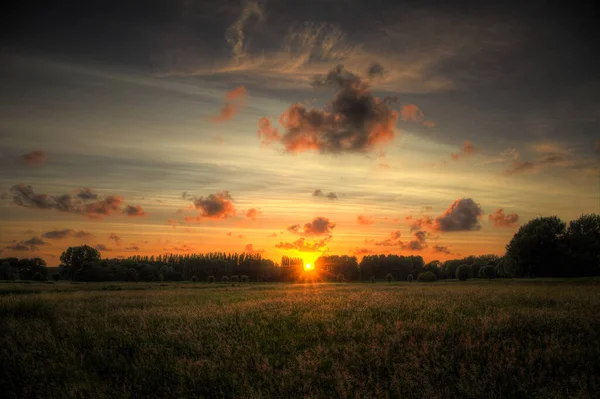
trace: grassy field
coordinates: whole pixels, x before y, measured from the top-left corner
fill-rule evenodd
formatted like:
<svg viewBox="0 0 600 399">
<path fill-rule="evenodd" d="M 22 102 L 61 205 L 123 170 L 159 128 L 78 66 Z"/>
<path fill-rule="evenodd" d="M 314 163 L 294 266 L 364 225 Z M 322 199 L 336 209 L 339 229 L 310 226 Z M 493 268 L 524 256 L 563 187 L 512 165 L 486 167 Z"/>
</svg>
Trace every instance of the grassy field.
<svg viewBox="0 0 600 399">
<path fill-rule="evenodd" d="M 156 397 L 419 397 L 435 398 L 554 397 L 598 397 L 600 390 L 600 284 L 596 281 L 497 281 L 470 282 L 346 284 L 254 284 L 238 286 L 198 283 L 39 284 L 0 284 L 0 396 L 31 398 Z"/>
</svg>

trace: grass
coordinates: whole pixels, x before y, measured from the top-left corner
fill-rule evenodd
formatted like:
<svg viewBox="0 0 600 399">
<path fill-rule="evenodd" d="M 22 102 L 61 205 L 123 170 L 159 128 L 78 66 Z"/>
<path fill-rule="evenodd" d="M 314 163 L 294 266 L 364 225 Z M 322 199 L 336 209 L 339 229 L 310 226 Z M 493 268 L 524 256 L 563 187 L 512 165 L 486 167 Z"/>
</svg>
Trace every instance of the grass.
<svg viewBox="0 0 600 399">
<path fill-rule="evenodd" d="M 424 283 L 332 284 L 244 284 L 234 287 L 229 284 L 181 283 L 0 284 L 0 396 L 25 398 L 238 397 L 401 397 L 405 398 L 596 397 L 600 389 L 600 288 L 597 280 L 557 281 L 481 281 Z"/>
</svg>

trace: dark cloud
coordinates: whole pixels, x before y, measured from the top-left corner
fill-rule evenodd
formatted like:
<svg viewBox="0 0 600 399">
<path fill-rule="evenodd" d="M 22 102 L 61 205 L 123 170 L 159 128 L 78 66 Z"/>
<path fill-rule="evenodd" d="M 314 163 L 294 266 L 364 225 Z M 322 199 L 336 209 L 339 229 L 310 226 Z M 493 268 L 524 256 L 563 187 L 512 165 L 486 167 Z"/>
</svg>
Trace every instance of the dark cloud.
<svg viewBox="0 0 600 399">
<path fill-rule="evenodd" d="M 416 230 L 420 230 L 426 228 L 433 228 L 434 224 L 434 220 L 430 217 L 426 215 L 424 215 L 418 218 L 414 218 L 413 216 L 408 216 L 404 218 L 409 222 L 410 226 L 410 231 L 412 232 Z"/>
<path fill-rule="evenodd" d="M 109 239 L 113 240 L 117 246 L 120 246 L 121 242 L 121 238 L 117 235 L 115 233 L 111 233 L 109 237 Z"/>
<path fill-rule="evenodd" d="M 447 232 L 458 231 L 462 231 L 479 230 L 481 227 L 479 223 L 479 217 L 481 217 L 483 213 L 481 207 L 470 198 L 463 198 L 455 201 L 442 215 L 435 218 L 434 225 L 434 230 Z"/>
<path fill-rule="evenodd" d="M 367 70 L 367 76 L 372 79 L 377 78 L 382 78 L 384 77 L 386 73 L 385 69 L 382 65 L 377 63 L 373 63 Z"/>
<path fill-rule="evenodd" d="M 515 213 L 505 214 L 503 209 L 499 208 L 492 214 L 488 214 L 488 219 L 493 223 L 495 227 L 512 227 L 518 224 L 519 216 Z"/>
<path fill-rule="evenodd" d="M 315 76 L 312 82 L 313 87 L 332 87 L 336 89 L 336 93 L 332 101 L 323 109 L 309 108 L 301 104 L 293 104 L 281 116 L 279 122 L 285 132 L 280 140 L 287 152 L 300 152 L 314 150 L 323 153 L 357 153 L 370 151 L 380 144 L 392 141 L 395 135 L 395 128 L 398 117 L 398 113 L 392 110 L 382 99 L 375 97 L 369 92 L 367 83 L 353 73 L 344 69 L 343 65 L 339 65 L 326 74 Z M 264 141 L 270 141 L 267 135 L 263 135 L 259 129 L 259 134 Z"/>
<path fill-rule="evenodd" d="M 293 225 L 288 227 L 287 230 L 293 233 L 305 236 L 318 236 L 327 235 L 331 237 L 332 230 L 337 225 L 325 217 L 316 217 L 311 222 L 305 223 L 302 231 L 299 224 Z"/>
<path fill-rule="evenodd" d="M 93 193 L 88 189 L 79 190 L 77 194 L 73 195 L 67 194 L 58 195 L 36 194 L 31 186 L 27 186 L 23 184 L 18 184 L 11 188 L 13 203 L 19 206 L 28 208 L 45 209 L 51 209 L 63 212 L 85 215 L 91 218 L 100 219 L 104 216 L 122 212 L 123 198 L 119 196 L 111 195 L 103 197 Z"/>
<path fill-rule="evenodd" d="M 129 216 L 134 217 L 143 216 L 147 215 L 141 206 L 135 206 L 127 205 L 123 211 L 123 213 Z"/>
<path fill-rule="evenodd" d="M 384 240 L 377 242 L 373 243 L 377 246 L 399 247 L 403 248 L 404 244 L 400 239 L 401 235 L 401 233 L 398 229 L 397 231 L 392 231 L 389 236 L 389 237 Z M 367 243 L 367 240 L 365 240 L 365 243 Z"/>
<path fill-rule="evenodd" d="M 435 245 L 432 247 L 434 252 L 440 253 L 451 254 L 451 252 L 447 246 Z"/>
<path fill-rule="evenodd" d="M 18 241 L 14 240 L 5 248 L 15 251 L 37 251 L 39 246 L 46 245 L 50 245 L 38 237 L 33 237 L 29 239 L 16 242 Z"/>
<path fill-rule="evenodd" d="M 201 212 L 197 217 L 185 217 L 185 221 L 192 221 L 199 222 L 204 219 L 211 219 L 215 220 L 224 219 L 236 215 L 237 211 L 231 200 L 233 200 L 228 191 L 221 191 L 223 192 L 208 195 L 207 197 L 192 198 L 195 208 Z"/>
<path fill-rule="evenodd" d="M 375 252 L 367 248 L 357 248 L 351 253 L 354 255 L 359 256 L 372 254 Z"/>
<path fill-rule="evenodd" d="M 133 245 L 129 247 L 124 248 L 126 249 L 125 250 L 138 252 L 140 249 L 137 245 Z"/>
<path fill-rule="evenodd" d="M 42 238 L 36 237 L 32 237 L 32 238 L 28 240 L 22 241 L 23 244 L 31 246 L 47 245 L 49 244 L 41 239 Z"/>
<path fill-rule="evenodd" d="M 44 238 L 57 240 L 67 238 L 65 237 L 86 238 L 93 236 L 91 233 L 80 230 L 81 231 L 77 231 L 70 229 L 64 229 L 60 230 L 54 230 L 43 233 L 42 236 Z"/>
<path fill-rule="evenodd" d="M 103 251 L 107 252 L 112 250 L 108 248 L 104 245 L 102 244 L 98 244 L 94 247 L 99 251 Z"/>
<path fill-rule="evenodd" d="M 471 155 L 475 152 L 475 149 L 471 142 L 467 140 L 467 141 L 464 142 L 463 147 L 458 153 L 451 153 L 451 159 L 455 161 L 467 157 Z"/>
<path fill-rule="evenodd" d="M 331 200 L 337 200 L 338 198 L 337 194 L 333 192 L 330 192 L 326 194 L 320 189 L 318 189 L 314 191 L 312 195 L 315 197 L 323 197 L 327 198 Z"/>
<path fill-rule="evenodd" d="M 41 150 L 36 150 L 26 154 L 21 155 L 21 160 L 25 165 L 30 166 L 38 166 L 45 162 L 46 158 L 46 154 L 45 151 Z"/>
<path fill-rule="evenodd" d="M 327 249 L 327 240 L 323 239 L 318 241 L 310 242 L 306 242 L 304 237 L 303 237 L 293 242 L 281 242 L 275 245 L 276 248 L 287 250 L 296 250 L 300 252 L 321 252 Z"/>
<path fill-rule="evenodd" d="M 357 220 L 358 224 L 363 225 L 370 225 L 374 223 L 374 220 L 371 218 L 363 215 L 359 215 L 358 217 L 357 215 Z"/>
<path fill-rule="evenodd" d="M 8 249 L 15 251 L 32 251 L 36 249 L 32 249 L 29 245 L 27 245 L 22 242 L 15 242 L 5 247 Z"/>
<path fill-rule="evenodd" d="M 409 250 L 413 251 L 417 251 L 422 250 L 427 247 L 426 239 L 427 237 L 427 233 L 423 231 L 418 231 L 413 234 L 414 239 L 409 242 L 406 246 Z"/>
</svg>

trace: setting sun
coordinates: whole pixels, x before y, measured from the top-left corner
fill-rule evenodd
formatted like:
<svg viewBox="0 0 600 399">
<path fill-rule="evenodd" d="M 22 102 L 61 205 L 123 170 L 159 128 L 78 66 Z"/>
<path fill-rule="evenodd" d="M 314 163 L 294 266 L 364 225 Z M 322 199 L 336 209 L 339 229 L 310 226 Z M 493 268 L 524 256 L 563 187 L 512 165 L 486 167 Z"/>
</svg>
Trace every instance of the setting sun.
<svg viewBox="0 0 600 399">
<path fill-rule="evenodd" d="M 306 263 L 304 267 L 305 270 L 308 271 L 312 270 L 313 268 L 313 267 L 310 263 Z"/>
</svg>

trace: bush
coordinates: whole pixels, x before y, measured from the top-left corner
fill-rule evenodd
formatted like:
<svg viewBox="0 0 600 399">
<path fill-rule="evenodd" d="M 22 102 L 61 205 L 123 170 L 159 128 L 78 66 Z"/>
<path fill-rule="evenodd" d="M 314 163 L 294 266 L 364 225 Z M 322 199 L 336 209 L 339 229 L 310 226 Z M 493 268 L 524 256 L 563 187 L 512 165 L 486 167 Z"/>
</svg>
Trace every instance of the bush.
<svg viewBox="0 0 600 399">
<path fill-rule="evenodd" d="M 239 282 L 239 277 L 236 275 L 232 275 L 230 279 L 231 282 L 236 283 L 234 282 Z"/>
<path fill-rule="evenodd" d="M 226 276 L 222 276 L 222 280 L 220 281 L 225 282 L 229 282 L 229 278 Z"/>
<path fill-rule="evenodd" d="M 373 283 L 377 282 L 376 281 L 375 276 L 371 276 L 370 278 L 370 282 Z"/>
<path fill-rule="evenodd" d="M 418 279 L 421 282 L 433 282 L 437 280 L 437 278 L 433 272 L 429 271 L 427 271 L 419 274 Z"/>
<path fill-rule="evenodd" d="M 59 281 L 60 279 L 60 274 L 58 273 L 56 273 L 52 275 L 52 280 L 55 281 Z"/>
<path fill-rule="evenodd" d="M 389 272 L 386 276 L 386 281 L 387 279 L 388 283 L 391 283 L 393 280 L 393 275 L 390 273 Z"/>
<path fill-rule="evenodd" d="M 491 279 L 496 277 L 496 271 L 494 267 L 492 266 L 485 266 L 480 269 L 479 273 L 479 277 L 482 278 L 486 278 Z"/>
<path fill-rule="evenodd" d="M 250 281 L 249 276 L 245 275 L 242 275 L 241 278 L 241 282 L 249 283 Z"/>
<path fill-rule="evenodd" d="M 463 264 L 456 269 L 456 277 L 461 281 L 466 281 L 469 277 L 470 273 L 470 269 L 469 265 Z"/>
<path fill-rule="evenodd" d="M 214 283 L 216 280 L 214 276 L 209 276 L 207 280 L 208 283 Z"/>
<path fill-rule="evenodd" d="M 32 279 L 35 281 L 41 281 L 45 280 L 45 279 L 42 273 L 38 272 L 37 272 L 33 275 Z"/>
<path fill-rule="evenodd" d="M 412 282 L 414 279 L 413 275 L 411 274 L 410 273 L 407 277 L 407 281 Z"/>
<path fill-rule="evenodd" d="M 338 282 L 344 282 L 345 279 L 343 274 L 341 273 L 336 276 L 337 283 Z"/>
<path fill-rule="evenodd" d="M 130 268 L 126 270 L 125 276 L 125 280 L 128 281 L 134 282 L 138 281 L 138 275 L 137 271 L 134 268 Z"/>
<path fill-rule="evenodd" d="M 194 275 L 194 276 L 191 277 L 191 282 L 195 282 L 194 283 L 198 281 L 198 277 Z"/>
</svg>

